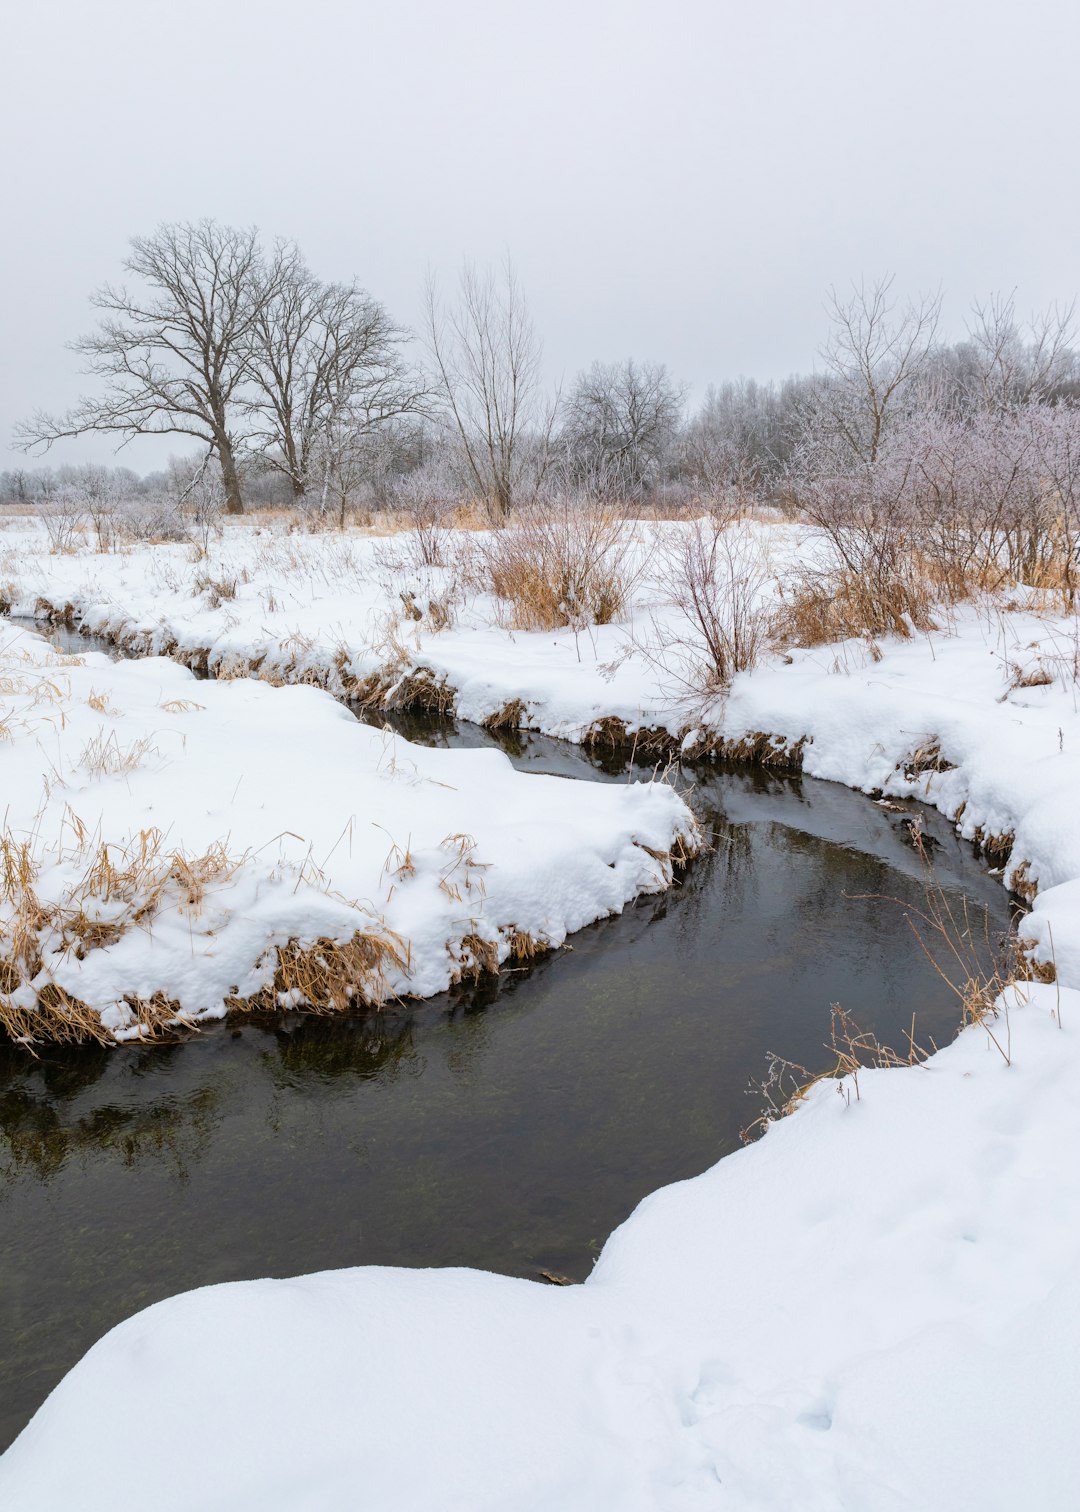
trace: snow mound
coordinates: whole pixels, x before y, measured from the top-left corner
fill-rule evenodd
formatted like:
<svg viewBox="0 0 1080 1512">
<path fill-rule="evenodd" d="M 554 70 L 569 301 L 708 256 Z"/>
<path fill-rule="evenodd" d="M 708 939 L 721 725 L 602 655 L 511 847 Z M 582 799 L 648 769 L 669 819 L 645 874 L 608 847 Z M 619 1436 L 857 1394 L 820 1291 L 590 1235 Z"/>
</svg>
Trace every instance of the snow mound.
<svg viewBox="0 0 1080 1512">
<path fill-rule="evenodd" d="M 569 933 L 672 881 L 672 854 L 695 846 L 693 819 L 682 800 L 665 784 L 594 785 L 517 772 L 499 751 L 426 749 L 362 724 L 320 689 L 277 687 L 249 679 L 204 682 L 166 658 L 116 663 L 101 655 L 60 657 L 37 636 L 0 626 L 0 787 L 5 799 L 4 840 L 15 880 L 0 896 L 0 992 L 17 1027 L 33 1035 L 46 1016 L 57 1031 L 72 1014 L 118 1038 L 146 1033 L 163 1020 L 223 1015 L 229 1003 L 274 1000 L 344 1007 L 337 979 L 345 973 L 359 999 L 376 1002 L 394 993 L 434 994 L 468 971 L 562 944 Z"/>
</svg>

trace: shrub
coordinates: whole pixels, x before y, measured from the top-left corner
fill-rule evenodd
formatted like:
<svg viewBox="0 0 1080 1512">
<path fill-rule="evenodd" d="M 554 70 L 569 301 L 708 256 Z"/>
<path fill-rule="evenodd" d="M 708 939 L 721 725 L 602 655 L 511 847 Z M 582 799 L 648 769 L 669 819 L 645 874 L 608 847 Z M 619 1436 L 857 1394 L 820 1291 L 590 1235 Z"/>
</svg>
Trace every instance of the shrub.
<svg viewBox="0 0 1080 1512">
<path fill-rule="evenodd" d="M 662 657 L 667 668 L 692 690 L 712 695 L 728 686 L 736 673 L 753 668 L 766 641 L 771 603 L 767 590 L 772 575 L 760 538 L 752 529 L 731 525 L 725 517 L 706 516 L 683 526 L 665 547 L 659 574 L 660 585 L 683 620 L 683 628 L 657 627 Z"/>
<path fill-rule="evenodd" d="M 623 519 L 612 507 L 565 498 L 546 507 L 535 505 L 518 515 L 516 523 L 489 536 L 482 547 L 482 568 L 492 592 L 510 604 L 513 628 L 537 630 L 607 624 L 622 615 L 637 575 L 632 569 L 632 544 Z"/>
</svg>

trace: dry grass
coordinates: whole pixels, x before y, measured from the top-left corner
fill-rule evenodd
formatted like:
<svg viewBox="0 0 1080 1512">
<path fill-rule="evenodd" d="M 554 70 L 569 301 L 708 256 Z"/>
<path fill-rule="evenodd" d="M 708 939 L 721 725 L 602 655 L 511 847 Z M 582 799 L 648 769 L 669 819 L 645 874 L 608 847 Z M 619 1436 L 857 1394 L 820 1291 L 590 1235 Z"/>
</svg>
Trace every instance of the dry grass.
<svg viewBox="0 0 1080 1512">
<path fill-rule="evenodd" d="M 71 815 L 76 847 L 63 859 L 82 858 L 82 870 L 55 900 L 42 897 L 40 883 L 42 864 L 30 841 L 0 834 L 0 1027 L 11 1037 L 31 1045 L 43 1041 L 115 1041 L 96 1010 L 75 997 L 54 979 L 54 969 L 70 956 L 83 961 L 93 950 L 109 948 L 133 928 L 149 928 L 163 908 L 198 915 L 210 889 L 228 882 L 243 862 L 219 843 L 197 857 L 164 847 L 161 832 L 148 829 L 125 847 L 94 841 Z M 390 973 L 409 973 L 409 947 L 400 937 L 381 926 L 358 930 L 345 942 L 322 938 L 311 944 L 293 940 L 277 948 L 273 985 L 246 999 L 226 999 L 233 1012 L 279 1007 L 284 1000 L 320 1012 L 339 1011 L 356 1004 L 369 1006 L 386 1001 Z M 131 1028 L 144 1038 L 156 1038 L 191 1024 L 177 1002 L 160 992 L 147 999 L 131 995 L 124 999 L 132 1015 Z"/>
<path fill-rule="evenodd" d="M 402 671 L 399 666 L 391 664 L 361 680 L 351 679 L 350 696 L 363 707 L 430 713 L 442 716 L 453 714 L 458 691 L 446 681 L 444 674 L 438 675 L 429 667 L 420 667 Z"/>
<path fill-rule="evenodd" d="M 763 767 L 771 770 L 794 773 L 802 772 L 805 748 L 812 738 L 804 736 L 792 741 L 785 736 L 759 731 L 751 731 L 735 737 L 708 740 L 700 748 L 724 759 Z"/>
<path fill-rule="evenodd" d="M 448 947 L 453 965 L 453 984 L 457 985 L 463 982 L 477 983 L 484 977 L 498 976 L 503 969 L 524 969 L 537 957 L 548 952 L 551 947 L 528 932 L 509 925 L 499 930 L 496 938 L 492 939 L 474 932 L 464 935 L 456 948 Z M 508 967 L 500 966 L 500 957 L 512 964 Z"/>
<path fill-rule="evenodd" d="M 346 942 L 323 938 L 306 947 L 294 941 L 277 948 L 277 964 L 274 977 L 274 994 L 287 995 L 294 1002 L 316 1012 L 339 1012 L 356 1005 L 373 1006 L 384 1002 L 388 995 L 388 972 L 408 973 L 409 950 L 406 942 L 390 930 L 376 932 L 359 930 Z M 252 1000 L 231 999 L 228 1006 L 233 1010 L 266 1005 Z"/>
<path fill-rule="evenodd" d="M 182 911 L 199 912 L 209 887 L 227 881 L 239 864 L 220 844 L 199 857 L 164 848 L 161 831 L 145 830 L 124 847 L 92 838 L 74 815 L 68 815 L 75 845 L 64 855 L 48 859 L 82 867 L 57 898 L 42 898 L 40 887 L 42 861 L 29 839 L 18 840 L 9 833 L 0 834 L 0 1025 L 15 1039 L 113 1040 L 95 1011 L 71 995 L 52 978 L 52 968 L 70 956 L 82 961 L 92 951 L 113 945 L 131 928 L 148 925 L 163 906 L 175 906 Z M 182 1017 L 177 1005 L 158 993 L 151 999 L 126 998 L 143 1033 L 156 1034 Z"/>
<path fill-rule="evenodd" d="M 963 903 L 956 906 L 930 876 L 926 886 L 924 908 L 912 908 L 891 897 L 879 900 L 899 906 L 932 967 L 954 995 L 959 1007 L 959 1029 L 977 1023 L 986 1032 L 989 1042 L 1006 1063 L 1011 1065 L 1011 1035 L 1007 1008 L 999 1006 L 1008 989 L 1030 980 L 1053 980 L 1053 968 L 1034 964 L 1020 951 L 1015 934 L 1002 945 L 991 937 L 988 914 Z M 745 1143 L 765 1132 L 769 1124 L 795 1110 L 816 1085 L 834 1079 L 837 1093 L 849 1101 L 861 1099 L 860 1074 L 867 1069 L 885 1069 L 922 1064 L 939 1047 L 932 1041 L 925 1047 L 916 1038 L 916 1017 L 913 1013 L 904 1048 L 900 1052 L 882 1043 L 872 1032 L 860 1028 L 839 1004 L 832 1004 L 825 1068 L 816 1071 L 771 1054 L 766 1076 L 756 1089 L 764 1099 L 762 1113 L 741 1133 Z"/>
<path fill-rule="evenodd" d="M 956 764 L 946 758 L 941 750 L 939 738 L 935 735 L 926 738 L 906 757 L 897 764 L 896 770 L 901 771 L 909 782 L 914 782 L 925 776 L 943 773 L 955 769 Z"/>
<path fill-rule="evenodd" d="M 772 637 L 777 644 L 810 647 L 858 637 L 874 638 L 891 634 L 906 638 L 915 630 L 925 631 L 937 628 L 932 613 L 935 596 L 929 581 L 914 574 L 889 579 L 879 583 L 846 569 L 837 572 L 817 574 L 805 573 L 792 584 L 780 586 L 781 603 L 773 618 Z"/>
<path fill-rule="evenodd" d="M 527 725 L 527 705 L 520 699 L 512 699 L 482 721 L 483 727 L 492 731 L 521 729 Z"/>
<path fill-rule="evenodd" d="M 539 630 L 607 624 L 623 615 L 633 583 L 629 563 L 631 544 L 625 523 L 615 511 L 598 505 L 569 504 L 521 512 L 514 523 L 488 537 L 482 548 L 482 567 L 491 591 L 510 606 L 510 624 L 516 629 Z"/>
<path fill-rule="evenodd" d="M 204 574 L 198 574 L 193 578 L 192 589 L 193 596 L 205 595 L 209 609 L 218 609 L 223 602 L 236 600 L 239 586 L 239 577 L 222 575 L 215 577 Z"/>
</svg>

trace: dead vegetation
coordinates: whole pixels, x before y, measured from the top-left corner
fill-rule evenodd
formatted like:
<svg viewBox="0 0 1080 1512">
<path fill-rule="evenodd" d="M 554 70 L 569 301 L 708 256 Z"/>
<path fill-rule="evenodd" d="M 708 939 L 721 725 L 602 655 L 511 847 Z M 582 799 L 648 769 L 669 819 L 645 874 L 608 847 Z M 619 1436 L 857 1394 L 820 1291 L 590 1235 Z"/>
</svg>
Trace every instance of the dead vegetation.
<svg viewBox="0 0 1080 1512">
<path fill-rule="evenodd" d="M 389 994 L 388 974 L 409 972 L 409 949 L 406 941 L 385 928 L 377 932 L 357 930 L 349 940 L 342 942 L 323 937 L 306 946 L 294 940 L 278 948 L 273 990 L 273 1006 L 279 1006 L 284 994 L 293 1002 L 315 1012 L 339 1012 L 356 1005 L 371 1006 L 384 1002 Z M 234 999 L 227 1000 L 230 1010 L 249 1010 L 257 1004 L 252 1000 Z"/>
<path fill-rule="evenodd" d="M 527 720 L 527 705 L 520 699 L 512 699 L 481 721 L 483 727 L 491 731 L 514 730 L 525 727 Z"/>
<path fill-rule="evenodd" d="M 490 535 L 481 548 L 482 571 L 494 595 L 509 604 L 512 629 L 546 630 L 608 624 L 624 613 L 635 576 L 631 563 L 633 544 L 626 522 L 616 510 L 600 504 L 565 500 L 543 508 L 536 506 L 520 511 L 513 523 Z"/>
<path fill-rule="evenodd" d="M 959 1008 L 958 1030 L 977 1024 L 984 1030 L 992 1047 L 1008 1065 L 1012 1055 L 1007 993 L 1027 981 L 1054 981 L 1054 966 L 1033 962 L 1021 947 L 1015 931 L 1003 942 L 992 938 L 987 912 L 964 902 L 955 906 L 929 873 L 923 908 L 909 908 L 893 897 L 879 900 L 901 909 L 930 964 L 955 997 Z M 860 1074 L 867 1071 L 920 1065 L 940 1048 L 932 1041 L 920 1043 L 914 1013 L 901 1050 L 883 1044 L 873 1032 L 859 1026 L 840 1004 L 832 1004 L 824 1068 L 815 1071 L 775 1054 L 769 1056 L 765 1079 L 750 1090 L 760 1096 L 763 1110 L 741 1133 L 745 1143 L 765 1133 L 769 1125 L 794 1111 L 814 1088 L 831 1080 L 847 1103 L 861 1100 Z"/>
<path fill-rule="evenodd" d="M 881 578 L 862 576 L 848 567 L 833 571 L 813 572 L 804 570 L 793 582 L 779 585 L 780 604 L 772 619 L 771 636 L 776 643 L 785 646 L 812 647 L 858 637 L 874 639 L 891 634 L 907 639 L 913 632 L 937 629 L 933 616 L 935 597 L 931 584 L 914 571 Z"/>
<path fill-rule="evenodd" d="M 897 770 L 902 772 L 907 781 L 914 783 L 924 776 L 933 775 L 955 770 L 955 764 L 944 756 L 937 736 L 930 736 L 919 745 L 897 766 Z"/>
<path fill-rule="evenodd" d="M 11 1038 L 31 1045 L 49 1040 L 113 1043 L 118 1035 L 96 1010 L 69 992 L 55 977 L 65 959 L 85 960 L 91 952 L 114 946 L 133 929 L 149 930 L 163 911 L 174 909 L 194 917 L 203 911 L 210 891 L 229 882 L 244 862 L 219 843 L 196 857 L 165 846 L 161 831 L 145 830 L 125 847 L 93 839 L 72 815 L 75 844 L 62 856 L 40 857 L 30 841 L 0 834 L 0 1025 Z M 315 1012 L 340 1011 L 352 1005 L 376 1006 L 390 994 L 389 977 L 409 973 L 408 943 L 382 925 L 358 930 L 347 940 L 290 941 L 276 948 L 272 985 L 250 997 L 225 999 L 230 1011 L 254 1011 L 295 1003 Z M 159 990 L 147 999 L 131 993 L 122 998 L 126 1021 L 118 1025 L 125 1037 L 158 1038 L 192 1024 L 178 1003 Z M 42 874 L 59 866 L 70 879 L 49 897 L 42 885 Z"/>
<path fill-rule="evenodd" d="M 106 1044 L 114 1038 L 97 1013 L 55 981 L 53 972 L 68 957 L 83 961 L 90 952 L 116 944 L 132 928 L 146 928 L 163 908 L 171 906 L 194 914 L 201 910 L 208 889 L 229 879 L 239 864 L 217 845 L 198 857 L 165 848 L 161 831 L 145 830 L 126 845 L 109 844 L 88 834 L 75 815 L 68 813 L 74 843 L 62 854 L 41 858 L 30 839 L 18 840 L 8 832 L 0 836 L 0 1024 L 15 1039 L 93 1039 Z M 124 998 L 139 1033 L 156 1035 L 183 1017 L 176 1004 L 157 993 L 150 999 Z M 69 878 L 48 897 L 40 885 L 46 865 Z"/>
<path fill-rule="evenodd" d="M 379 669 L 365 678 L 353 681 L 349 696 L 362 707 L 428 713 L 446 717 L 454 712 L 457 690 L 447 682 L 444 674 L 437 674 L 429 667 L 415 667 L 404 670 L 392 664 Z"/>
</svg>

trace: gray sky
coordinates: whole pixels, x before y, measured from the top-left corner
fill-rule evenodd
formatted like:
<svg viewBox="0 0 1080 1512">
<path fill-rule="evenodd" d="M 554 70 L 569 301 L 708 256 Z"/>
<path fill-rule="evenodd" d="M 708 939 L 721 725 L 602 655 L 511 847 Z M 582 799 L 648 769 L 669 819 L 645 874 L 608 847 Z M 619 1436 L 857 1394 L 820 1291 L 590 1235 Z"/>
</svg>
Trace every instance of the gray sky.
<svg viewBox="0 0 1080 1512">
<path fill-rule="evenodd" d="M 947 326 L 958 335 L 972 296 L 1015 287 L 1023 310 L 1074 297 L 1080 284 L 1076 66 L 1080 7 L 1062 0 L 817 0 L 621 0 L 378 0 L 93 0 L 1 0 L 3 190 L 0 468 L 21 459 L 6 447 L 14 421 L 38 407 L 62 410 L 80 393 L 79 361 L 63 344 L 93 324 L 85 296 L 101 281 L 118 278 L 128 236 L 164 221 L 211 216 L 298 240 L 316 273 L 360 280 L 407 324 L 417 320 L 426 268 L 452 279 L 463 255 L 491 261 L 510 248 L 544 342 L 550 373 L 569 376 L 594 358 L 659 359 L 699 393 L 710 380 L 810 369 L 823 333 L 822 295 L 828 284 L 892 269 L 902 290 L 944 287 Z M 186 446 L 181 439 L 132 445 L 119 459 L 146 469 Z M 110 459 L 111 441 L 66 442 L 49 460 Z"/>
</svg>

